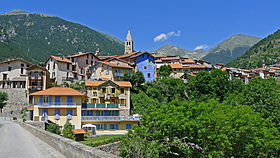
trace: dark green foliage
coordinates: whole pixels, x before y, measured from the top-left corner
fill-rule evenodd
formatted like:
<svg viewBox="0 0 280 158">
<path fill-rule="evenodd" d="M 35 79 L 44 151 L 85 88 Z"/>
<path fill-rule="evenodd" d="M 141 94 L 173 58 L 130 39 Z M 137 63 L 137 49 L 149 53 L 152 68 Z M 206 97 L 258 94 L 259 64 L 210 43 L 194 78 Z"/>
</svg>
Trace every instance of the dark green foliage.
<svg viewBox="0 0 280 158">
<path fill-rule="evenodd" d="M 279 61 L 280 51 L 279 43 L 280 35 L 280 30 L 278 30 L 273 34 L 272 34 L 265 38 L 260 41 L 252 47 L 243 55 L 239 57 L 226 65 L 232 67 L 247 68 L 256 68 L 262 66 L 262 64 L 273 64 L 278 61 Z"/>
<path fill-rule="evenodd" d="M 273 78 L 267 79 L 265 79 L 257 78 L 249 82 L 249 84 L 245 85 L 241 91 L 235 91 L 236 93 L 230 96 L 227 100 L 227 102 L 231 103 L 233 105 L 248 105 L 252 107 L 255 111 L 261 114 L 264 118 L 268 118 L 272 119 L 272 121 L 276 123 L 277 126 L 280 130 L 280 119 L 279 121 L 280 115 L 280 86 Z"/>
<path fill-rule="evenodd" d="M 8 99 L 8 94 L 5 92 L 0 92 L 0 109 L 1 111 L 0 112 L 2 112 L 2 110 L 6 104 L 6 102 Z"/>
<path fill-rule="evenodd" d="M 38 63 L 46 60 L 50 55 L 65 56 L 70 55 L 79 51 L 86 52 L 94 52 L 99 47 L 102 55 L 112 55 L 123 54 L 124 46 L 122 42 L 113 37 L 73 22 L 66 21 L 60 18 L 52 16 L 40 14 L 30 14 L 26 13 L 24 14 L 18 14 L 0 15 L 0 24 L 5 30 L 5 32 L 8 36 L 10 43 L 0 43 L 0 52 L 1 60 L 13 57 L 22 57 L 32 62 Z M 10 55 L 6 53 L 10 51 Z M 0 37 L 1 35 L 1 28 L 0 30 Z"/>
<path fill-rule="evenodd" d="M 158 71 L 159 75 L 159 77 L 169 77 L 172 72 L 172 69 L 170 65 L 164 65 L 160 67 Z"/>
<path fill-rule="evenodd" d="M 279 133 L 277 129 L 273 127 L 271 121 L 263 119 L 260 114 L 256 113 L 253 109 L 248 106 L 234 106 L 228 105 L 212 100 L 205 102 L 198 103 L 194 102 L 189 103 L 185 102 L 180 102 L 175 100 L 167 104 L 161 104 L 150 106 L 142 116 L 141 125 L 133 129 L 122 142 L 121 147 L 121 156 L 126 157 L 214 157 L 262 157 L 277 156 L 279 153 Z"/>
<path fill-rule="evenodd" d="M 187 91 L 189 99 L 190 100 L 195 100 L 202 101 L 207 100 L 211 98 L 216 98 L 220 100 L 222 102 L 229 89 L 230 84 L 229 77 L 227 73 L 222 71 L 219 69 L 215 69 L 210 72 L 204 71 L 200 71 L 196 76 L 192 77 L 189 78 L 189 82 L 187 84 Z"/>
<path fill-rule="evenodd" d="M 137 90 L 137 89 L 141 88 L 142 84 L 146 83 L 145 82 L 145 79 L 143 73 L 141 71 L 137 71 L 136 73 L 131 74 L 125 73 L 123 79 L 125 81 L 129 81 L 131 83 L 133 90 Z"/>
<path fill-rule="evenodd" d="M 121 135 L 103 135 L 101 136 L 89 138 L 85 138 L 87 139 L 84 141 L 79 141 L 84 144 L 92 147 L 96 147 L 102 145 L 112 143 L 118 141 L 119 141 L 125 136 Z"/>
<path fill-rule="evenodd" d="M 68 119 L 67 120 L 64 126 L 63 125 L 63 130 L 62 134 L 63 132 L 63 137 L 64 137 L 74 140 L 75 138 L 74 132 L 73 131 L 72 126 Z"/>
<path fill-rule="evenodd" d="M 52 133 L 54 133 L 60 135 L 61 134 L 60 127 L 61 126 L 57 126 L 59 125 L 53 123 L 49 123 L 48 125 L 47 123 L 46 130 Z"/>
</svg>

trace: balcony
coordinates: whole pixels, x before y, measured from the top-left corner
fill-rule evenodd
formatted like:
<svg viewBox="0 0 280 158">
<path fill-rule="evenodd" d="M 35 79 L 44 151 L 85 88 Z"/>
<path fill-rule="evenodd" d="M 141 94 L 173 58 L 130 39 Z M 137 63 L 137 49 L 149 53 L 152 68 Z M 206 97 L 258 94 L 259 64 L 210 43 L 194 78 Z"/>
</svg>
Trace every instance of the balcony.
<svg viewBox="0 0 280 158">
<path fill-rule="evenodd" d="M 139 121 L 140 119 L 141 118 L 137 115 L 138 116 L 82 116 L 81 120 L 84 121 Z"/>
<path fill-rule="evenodd" d="M 29 86 L 28 89 L 31 90 L 42 90 L 42 86 Z"/>
<path fill-rule="evenodd" d="M 37 105 L 40 107 L 56 107 L 65 108 L 72 107 L 70 108 L 77 107 L 77 103 L 72 103 L 62 102 L 58 103 L 53 102 L 49 103 L 45 103 L 39 104 L 41 103 L 34 104 Z"/>
<path fill-rule="evenodd" d="M 112 104 L 98 103 L 84 103 L 82 106 L 82 108 L 119 108 L 120 107 L 119 104 Z"/>
</svg>

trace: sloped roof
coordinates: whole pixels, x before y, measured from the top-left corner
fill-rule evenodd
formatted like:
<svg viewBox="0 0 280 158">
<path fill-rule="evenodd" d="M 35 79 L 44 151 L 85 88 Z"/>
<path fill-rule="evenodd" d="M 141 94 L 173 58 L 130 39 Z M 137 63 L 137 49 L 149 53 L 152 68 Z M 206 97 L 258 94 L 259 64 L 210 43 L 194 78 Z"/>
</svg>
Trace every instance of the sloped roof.
<svg viewBox="0 0 280 158">
<path fill-rule="evenodd" d="M 188 67 L 193 68 L 205 68 L 205 65 L 191 65 Z"/>
<path fill-rule="evenodd" d="M 68 59 L 65 57 L 61 58 L 63 57 L 51 56 L 44 62 L 46 64 L 49 59 L 51 58 L 59 62 L 71 63 L 72 65 L 72 62 Z"/>
<path fill-rule="evenodd" d="M 191 59 L 184 59 L 183 58 L 182 63 L 195 63 L 195 61 Z"/>
<path fill-rule="evenodd" d="M 92 81 L 88 80 L 87 82 L 86 80 L 86 86 L 93 86 L 97 87 L 107 82 L 112 82 L 120 87 L 132 87 L 130 83 L 131 82 L 123 81 L 113 81 L 109 80 L 105 81 Z"/>
<path fill-rule="evenodd" d="M 101 62 L 96 63 L 99 64 L 100 63 L 108 65 L 112 67 L 126 68 L 131 69 L 133 68 L 131 66 L 127 66 L 119 65 L 112 63 L 103 61 Z"/>
<path fill-rule="evenodd" d="M 140 52 L 133 52 L 133 53 L 121 55 L 116 57 L 123 59 L 121 58 L 126 58 L 132 56 L 132 55 L 136 55 L 138 53 L 142 53 Z"/>
<path fill-rule="evenodd" d="M 173 68 L 182 68 L 182 64 L 180 63 L 172 63 L 168 65 L 172 66 L 170 67 Z"/>
<path fill-rule="evenodd" d="M 9 59 L 5 61 L 1 61 L 0 64 L 8 63 L 17 61 L 21 61 L 30 65 L 34 65 L 33 64 L 24 60 L 20 58 L 16 58 L 14 59 Z"/>
<path fill-rule="evenodd" d="M 129 64 L 130 65 L 132 64 L 128 62 L 119 58 L 116 56 L 114 57 L 108 58 L 103 60 L 103 61 L 108 62 L 113 61 L 111 60 L 116 60 Z"/>
<path fill-rule="evenodd" d="M 146 54 L 147 54 L 154 58 L 155 57 L 151 54 L 147 52 L 142 52 L 144 53 L 139 52 L 141 53 L 138 53 L 132 56 L 129 57 L 131 58 L 135 58 L 141 55 Z"/>
<path fill-rule="evenodd" d="M 95 54 L 91 52 L 86 52 L 88 53 L 75 54 L 76 55 L 67 56 L 70 58 L 84 56 L 90 54 L 92 54 L 95 58 L 100 59 L 96 56 L 95 55 Z"/>
<path fill-rule="evenodd" d="M 179 60 L 181 58 L 179 57 L 164 57 L 166 58 L 161 58 L 161 60 Z"/>
<path fill-rule="evenodd" d="M 50 95 L 65 96 L 84 96 L 84 94 L 78 91 L 71 88 L 65 87 L 55 87 L 51 88 L 44 90 L 36 92 L 35 92 L 29 95 L 35 96 L 42 95 Z"/>
<path fill-rule="evenodd" d="M 73 131 L 75 135 L 78 134 L 86 134 L 86 132 L 82 129 L 73 129 Z"/>
<path fill-rule="evenodd" d="M 45 68 L 38 65 L 33 65 L 25 70 L 29 71 L 36 68 L 40 69 L 49 73 L 49 71 Z"/>
</svg>

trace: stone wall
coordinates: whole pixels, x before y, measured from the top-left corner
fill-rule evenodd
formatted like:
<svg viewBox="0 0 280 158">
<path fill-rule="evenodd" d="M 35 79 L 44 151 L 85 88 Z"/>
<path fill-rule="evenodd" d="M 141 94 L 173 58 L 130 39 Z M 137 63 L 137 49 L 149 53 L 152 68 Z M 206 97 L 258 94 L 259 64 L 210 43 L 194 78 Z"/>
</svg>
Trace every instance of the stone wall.
<svg viewBox="0 0 280 158">
<path fill-rule="evenodd" d="M 26 123 L 33 126 L 43 130 L 45 130 L 45 122 L 39 122 L 27 121 Z"/>
<path fill-rule="evenodd" d="M 116 155 L 119 155 L 120 151 L 119 144 L 121 142 L 117 141 L 119 142 L 113 142 L 115 143 L 106 144 L 95 148 L 109 153 Z"/>
<path fill-rule="evenodd" d="M 95 148 L 90 147 L 80 143 L 63 137 L 49 132 L 35 127 L 25 123 L 20 123 L 21 126 L 32 134 L 48 144 L 58 151 L 62 153 L 64 156 L 74 158 L 118 158 L 118 156 L 105 152 Z"/>
</svg>

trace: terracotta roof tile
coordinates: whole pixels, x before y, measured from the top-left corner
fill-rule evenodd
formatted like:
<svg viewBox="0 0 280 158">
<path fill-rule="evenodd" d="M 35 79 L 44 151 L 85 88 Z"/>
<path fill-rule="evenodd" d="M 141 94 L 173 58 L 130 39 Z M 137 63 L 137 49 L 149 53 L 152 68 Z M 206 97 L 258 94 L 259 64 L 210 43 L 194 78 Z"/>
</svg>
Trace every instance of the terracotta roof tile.
<svg viewBox="0 0 280 158">
<path fill-rule="evenodd" d="M 132 87 L 130 83 L 131 82 L 123 81 L 113 81 L 109 80 L 105 81 L 92 81 L 88 80 L 87 82 L 86 80 L 86 86 L 96 86 L 96 87 L 101 85 L 102 84 L 106 82 L 112 82 L 116 84 L 121 87 Z"/>
<path fill-rule="evenodd" d="M 90 52 L 85 53 L 78 54 L 72 55 L 67 57 L 76 57 L 83 56 L 88 54 L 92 54 L 94 56 L 98 59 L 99 58 L 95 56 L 94 53 Z"/>
<path fill-rule="evenodd" d="M 182 63 L 195 63 L 195 61 L 191 59 L 186 59 L 182 60 Z"/>
<path fill-rule="evenodd" d="M 166 58 L 161 58 L 161 60 L 179 60 L 181 58 L 177 57 L 164 57 Z"/>
<path fill-rule="evenodd" d="M 142 52 L 134 52 L 130 54 L 125 54 L 117 57 L 120 58 L 125 58 L 129 57 L 133 55 L 137 55 L 135 54 L 140 53 Z"/>
<path fill-rule="evenodd" d="M 82 129 L 73 129 L 74 134 L 86 134 L 86 132 Z"/>
<path fill-rule="evenodd" d="M 131 66 L 127 66 L 119 65 L 113 63 L 102 61 L 104 62 L 99 62 L 105 64 L 106 64 L 112 67 L 126 68 L 131 69 L 133 68 Z"/>
<path fill-rule="evenodd" d="M 280 68 L 278 67 L 270 67 L 270 69 L 280 70 Z"/>
<path fill-rule="evenodd" d="M 193 68 L 205 68 L 205 65 L 191 65 L 188 67 Z"/>
<path fill-rule="evenodd" d="M 117 60 L 128 64 L 130 65 L 132 64 L 128 62 L 117 57 L 113 57 L 105 59 L 102 61 L 109 62 L 113 60 Z"/>
<path fill-rule="evenodd" d="M 50 56 L 57 61 L 62 62 L 68 63 L 72 63 L 70 60 L 64 57 L 65 58 L 54 56 Z"/>
<path fill-rule="evenodd" d="M 78 91 L 71 88 L 65 87 L 55 87 L 51 88 L 44 90 L 36 92 L 35 92 L 29 95 L 37 96 L 40 95 L 51 95 L 66 96 L 84 96 L 84 94 Z"/>
<path fill-rule="evenodd" d="M 168 65 L 172 66 L 170 67 L 173 68 L 182 68 L 182 64 L 180 63 L 172 63 Z"/>
</svg>

